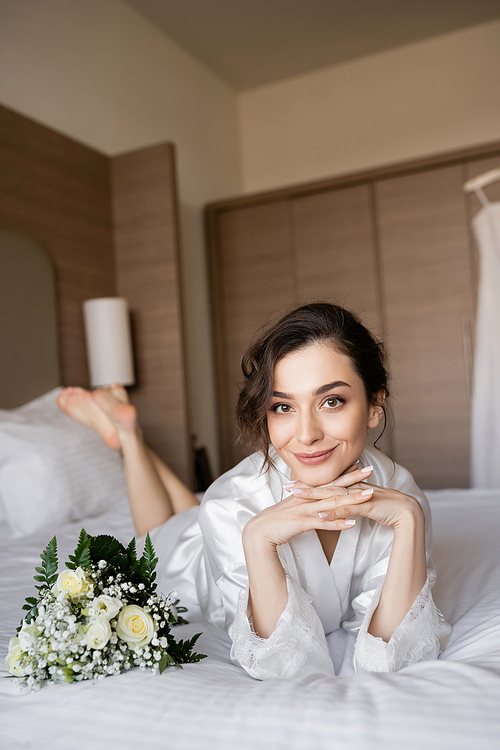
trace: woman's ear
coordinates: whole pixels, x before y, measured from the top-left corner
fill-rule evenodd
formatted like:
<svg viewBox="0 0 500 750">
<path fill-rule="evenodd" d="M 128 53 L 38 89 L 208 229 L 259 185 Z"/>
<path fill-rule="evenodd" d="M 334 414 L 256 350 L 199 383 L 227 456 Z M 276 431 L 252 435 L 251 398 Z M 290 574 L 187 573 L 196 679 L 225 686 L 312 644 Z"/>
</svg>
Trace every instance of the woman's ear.
<svg viewBox="0 0 500 750">
<path fill-rule="evenodd" d="M 368 425 L 367 423 L 368 428 L 374 428 L 379 425 L 384 414 L 384 405 L 386 397 L 386 390 L 380 390 L 375 396 L 374 402 L 369 405 Z"/>
</svg>

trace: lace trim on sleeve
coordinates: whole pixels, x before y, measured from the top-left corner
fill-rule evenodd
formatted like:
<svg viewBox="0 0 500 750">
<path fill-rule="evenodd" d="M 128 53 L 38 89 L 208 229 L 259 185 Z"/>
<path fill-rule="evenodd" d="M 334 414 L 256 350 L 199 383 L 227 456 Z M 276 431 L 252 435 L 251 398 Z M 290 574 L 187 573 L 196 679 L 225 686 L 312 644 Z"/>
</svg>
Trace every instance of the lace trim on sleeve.
<svg viewBox="0 0 500 750">
<path fill-rule="evenodd" d="M 382 638 L 373 636 L 367 632 L 373 614 L 379 602 L 383 584 L 375 592 L 373 600 L 364 617 L 356 642 L 354 654 L 354 664 L 356 672 L 395 672 L 407 666 L 423 661 L 437 658 L 440 650 L 440 642 L 451 630 L 433 601 L 429 580 L 428 579 L 406 615 L 387 643 Z"/>
<path fill-rule="evenodd" d="M 261 680 L 274 679 L 287 679 L 297 676 L 304 668 L 308 655 L 313 650 L 315 627 L 312 599 L 286 574 L 288 594 L 287 604 L 277 623 L 275 630 L 267 639 L 260 638 L 253 630 L 247 616 L 248 587 L 240 593 L 233 627 L 231 656 L 253 677 Z"/>
</svg>

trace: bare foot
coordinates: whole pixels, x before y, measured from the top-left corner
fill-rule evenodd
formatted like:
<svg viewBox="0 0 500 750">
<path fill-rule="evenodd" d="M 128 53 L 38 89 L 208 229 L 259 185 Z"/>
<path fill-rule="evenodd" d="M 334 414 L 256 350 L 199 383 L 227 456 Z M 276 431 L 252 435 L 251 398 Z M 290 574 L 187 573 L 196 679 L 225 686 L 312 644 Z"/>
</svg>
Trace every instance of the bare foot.
<svg viewBox="0 0 500 750">
<path fill-rule="evenodd" d="M 57 397 L 57 406 L 70 417 L 79 422 L 93 429 L 97 432 L 108 447 L 118 451 L 121 447 L 119 435 L 116 427 L 94 399 L 89 391 L 78 387 L 69 387 L 62 390 Z"/>
<path fill-rule="evenodd" d="M 136 408 L 129 403 L 126 390 L 120 385 L 115 384 L 109 388 L 104 388 L 93 391 L 92 398 L 105 415 L 115 427 L 120 435 L 124 436 L 136 432 L 138 427 L 137 422 L 137 413 Z"/>
<path fill-rule="evenodd" d="M 126 390 L 122 385 L 118 383 L 114 383 L 109 389 L 112 395 L 119 401 L 123 403 L 129 403 L 129 399 L 128 394 Z"/>
</svg>

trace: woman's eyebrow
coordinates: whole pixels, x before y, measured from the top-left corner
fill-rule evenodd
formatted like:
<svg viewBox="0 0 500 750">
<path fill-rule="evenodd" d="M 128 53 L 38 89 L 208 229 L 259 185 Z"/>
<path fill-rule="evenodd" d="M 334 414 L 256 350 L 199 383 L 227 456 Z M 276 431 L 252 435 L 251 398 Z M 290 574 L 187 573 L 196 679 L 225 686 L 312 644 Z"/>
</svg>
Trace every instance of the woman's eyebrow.
<svg viewBox="0 0 500 750">
<path fill-rule="evenodd" d="M 351 387 L 349 384 L 343 381 L 335 381 L 330 383 L 329 383 L 322 386 L 315 391 L 313 395 L 318 396 L 331 390 L 341 386 Z"/>
<path fill-rule="evenodd" d="M 313 394 L 314 396 L 318 396 L 340 386 L 351 387 L 349 384 L 343 381 L 335 381 L 324 385 L 318 388 Z M 294 395 L 285 393 L 284 392 L 274 391 L 272 395 L 277 398 L 288 400 L 294 400 Z"/>
</svg>

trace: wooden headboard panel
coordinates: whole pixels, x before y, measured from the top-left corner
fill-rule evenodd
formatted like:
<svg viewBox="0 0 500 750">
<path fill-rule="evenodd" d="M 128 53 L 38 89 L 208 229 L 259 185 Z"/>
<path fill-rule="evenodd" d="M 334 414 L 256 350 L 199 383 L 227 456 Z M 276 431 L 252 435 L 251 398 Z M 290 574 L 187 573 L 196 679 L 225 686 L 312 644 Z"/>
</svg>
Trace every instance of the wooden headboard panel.
<svg viewBox="0 0 500 750">
<path fill-rule="evenodd" d="M 56 387 L 61 383 L 59 361 L 55 278 L 53 265 L 45 249 L 33 240 L 18 234 L 0 229 L 0 357 L 2 364 L 0 368 L 0 408 L 9 409 L 17 407 Z"/>
<path fill-rule="evenodd" d="M 45 248 L 53 262 L 56 276 L 60 358 L 62 383 L 88 386 L 88 377 L 83 330 L 82 301 L 88 297 L 113 296 L 116 292 L 113 246 L 109 159 L 104 155 L 0 106 L 0 227 L 32 238 Z"/>
<path fill-rule="evenodd" d="M 192 461 L 187 413 L 179 273 L 177 211 L 174 147 L 169 143 L 110 158 L 0 105 L 0 229 L 19 234 L 41 245 L 51 259 L 55 271 L 61 384 L 87 386 L 89 382 L 84 341 L 82 303 L 85 299 L 120 294 L 129 297 L 136 340 L 137 384 L 130 392 L 132 402 L 137 401 L 146 438 L 151 446 L 185 481 L 190 482 Z"/>
</svg>

